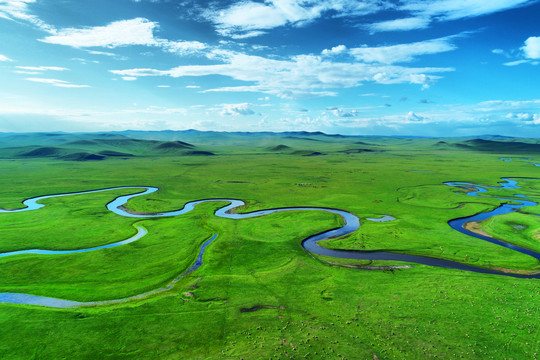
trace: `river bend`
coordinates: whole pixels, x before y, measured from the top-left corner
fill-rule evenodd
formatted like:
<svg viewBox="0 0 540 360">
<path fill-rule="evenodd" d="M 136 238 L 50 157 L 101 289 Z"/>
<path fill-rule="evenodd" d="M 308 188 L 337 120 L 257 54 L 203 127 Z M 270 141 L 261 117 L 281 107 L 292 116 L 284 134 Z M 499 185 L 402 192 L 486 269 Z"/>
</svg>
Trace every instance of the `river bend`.
<svg viewBox="0 0 540 360">
<path fill-rule="evenodd" d="M 529 275 L 512 273 L 477 267 L 448 260 L 431 257 L 379 251 L 344 250 L 324 248 L 318 245 L 319 241 L 345 236 L 357 230 L 360 226 L 360 220 L 355 214 L 339 209 L 316 207 L 298 207 L 278 208 L 242 213 L 233 212 L 246 204 L 242 200 L 222 198 L 197 200 L 186 203 L 182 209 L 167 212 L 147 214 L 131 213 L 124 206 L 131 198 L 147 195 L 158 191 L 157 187 L 141 186 L 126 186 L 34 197 L 23 201 L 24 208 L 11 210 L 0 209 L 0 213 L 31 211 L 44 207 L 39 201 L 50 198 L 123 189 L 144 190 L 117 197 L 107 205 L 107 209 L 121 216 L 143 219 L 150 218 L 178 216 L 192 211 L 196 205 L 207 202 L 228 202 L 229 204 L 215 211 L 215 216 L 238 220 L 289 211 L 322 211 L 332 213 L 341 217 L 345 224 L 341 227 L 310 236 L 302 241 L 302 246 L 308 251 L 315 254 L 344 259 L 401 261 L 459 270 L 520 278 L 540 278 L 540 274 Z M 83 302 L 17 293 L 0 293 L 0 303 L 35 305 L 60 308 L 117 304 L 137 299 L 141 299 L 171 289 L 178 280 L 200 267 L 205 249 L 218 236 L 215 234 L 202 245 L 195 263 L 164 287 L 130 297 L 101 301 Z M 512 201 L 519 205 L 503 204 L 491 211 L 449 221 L 450 226 L 461 233 L 520 252 L 540 260 L 540 253 L 510 244 L 500 240 L 474 233 L 464 228 L 464 224 L 470 221 L 480 221 L 494 216 L 516 211 L 523 207 L 537 205 L 538 203 L 526 200 L 495 198 L 504 201 Z M 55 255 L 85 252 L 125 245 L 138 240 L 147 234 L 147 230 L 136 224 L 137 234 L 123 241 L 86 249 L 52 251 L 40 249 L 23 250 L 0 254 L 0 258 L 22 254 L 32 254 Z M 499 183 L 499 187 L 492 187 L 463 182 L 445 182 L 448 186 L 475 188 L 466 195 L 481 197 L 489 188 L 508 189 L 518 189 L 517 181 L 510 178 L 503 178 L 504 182 Z M 389 216 L 386 221 L 391 220 Z"/>
</svg>

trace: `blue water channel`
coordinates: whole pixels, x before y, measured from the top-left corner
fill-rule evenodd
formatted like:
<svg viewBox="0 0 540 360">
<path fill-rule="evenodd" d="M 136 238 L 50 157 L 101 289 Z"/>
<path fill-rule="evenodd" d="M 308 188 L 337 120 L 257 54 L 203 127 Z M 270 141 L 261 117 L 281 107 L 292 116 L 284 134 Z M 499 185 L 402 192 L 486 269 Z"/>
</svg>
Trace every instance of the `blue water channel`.
<svg viewBox="0 0 540 360">
<path fill-rule="evenodd" d="M 508 273 L 495 270 L 482 268 L 447 260 L 430 257 L 378 251 L 344 250 L 324 248 L 317 244 L 320 241 L 345 236 L 357 230 L 360 226 L 360 221 L 357 216 L 347 211 L 330 208 L 308 207 L 295 207 L 268 209 L 246 213 L 237 213 L 233 211 L 246 204 L 241 200 L 221 198 L 199 200 L 186 203 L 182 209 L 167 212 L 148 214 L 137 214 L 129 212 L 124 206 L 131 198 L 147 195 L 159 190 L 155 187 L 135 186 L 118 187 L 71 193 L 41 196 L 22 201 L 26 208 L 10 210 L 0 209 L 0 213 L 8 213 L 37 210 L 45 205 L 39 203 L 40 200 L 56 197 L 123 189 L 143 189 L 143 191 L 117 197 L 107 205 L 107 209 L 121 216 L 136 218 L 150 218 L 178 216 L 192 211 L 196 205 L 207 202 L 228 202 L 229 204 L 215 211 L 215 216 L 237 220 L 256 217 L 287 211 L 322 211 L 332 213 L 341 217 L 345 224 L 341 227 L 310 236 L 302 241 L 302 246 L 308 251 L 315 254 L 344 259 L 400 261 L 466 271 L 522 278 L 540 278 L 540 274 L 528 275 Z M 115 304 L 135 299 L 141 299 L 160 292 L 170 290 L 176 282 L 186 275 L 196 270 L 202 265 L 204 253 L 207 247 L 218 235 L 215 234 L 203 244 L 195 262 L 165 287 L 126 298 L 102 301 L 82 302 L 16 293 L 0 293 L 0 303 L 35 305 L 59 308 Z M 491 211 L 449 221 L 450 226 L 461 233 L 529 255 L 540 260 L 540 254 L 499 240 L 474 233 L 464 228 L 464 224 L 470 221 L 481 221 L 496 215 L 500 215 L 516 211 L 523 207 L 539 204 L 528 200 L 520 200 L 525 196 L 517 194 L 519 200 L 502 198 L 495 199 L 517 203 L 513 205 L 505 203 Z M 140 239 L 147 234 L 147 230 L 136 224 L 137 234 L 125 240 L 97 247 L 85 249 L 55 251 L 40 249 L 21 250 L 0 254 L 0 257 L 28 254 L 56 255 L 94 251 L 128 244 Z M 475 189 L 466 195 L 480 197 L 490 188 L 503 189 L 518 189 L 517 181 L 509 178 L 504 178 L 497 188 L 464 182 L 445 182 L 447 186 Z"/>
</svg>

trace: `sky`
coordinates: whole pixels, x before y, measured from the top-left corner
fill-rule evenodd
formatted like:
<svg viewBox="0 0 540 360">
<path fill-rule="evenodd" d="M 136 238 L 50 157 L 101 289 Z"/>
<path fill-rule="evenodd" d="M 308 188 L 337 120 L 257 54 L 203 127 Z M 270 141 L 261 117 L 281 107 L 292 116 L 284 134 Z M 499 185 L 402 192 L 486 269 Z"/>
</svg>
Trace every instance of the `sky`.
<svg viewBox="0 0 540 360">
<path fill-rule="evenodd" d="M 473 136 L 490 134 L 540 138 L 540 0 L 239 0 L 214 1 L 174 0 L 0 0 L 0 132 L 86 132 L 128 130 L 315 131 L 353 135 Z"/>
</svg>

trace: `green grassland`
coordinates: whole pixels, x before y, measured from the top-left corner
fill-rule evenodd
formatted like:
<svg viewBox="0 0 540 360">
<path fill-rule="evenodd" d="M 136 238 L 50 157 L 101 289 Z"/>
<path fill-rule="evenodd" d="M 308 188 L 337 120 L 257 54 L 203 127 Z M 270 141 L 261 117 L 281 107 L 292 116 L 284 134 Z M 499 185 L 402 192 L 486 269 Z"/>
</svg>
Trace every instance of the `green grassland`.
<svg viewBox="0 0 540 360">
<path fill-rule="evenodd" d="M 220 219 L 212 213 L 225 203 L 202 203 L 193 212 L 177 217 L 147 219 L 125 218 L 107 211 L 106 202 L 134 190 L 117 190 L 43 200 L 47 207 L 34 211 L 0 215 L 0 252 L 28 249 L 81 249 L 125 240 L 136 233 L 134 225 L 146 227 L 148 235 L 128 245 L 84 253 L 60 255 L 20 255 L 0 258 L 0 292 L 16 292 L 82 301 L 98 301 L 128 297 L 165 286 L 193 263 L 202 244 L 215 232 L 219 236 L 208 246 L 202 267 L 181 279 L 172 289 L 146 298 L 115 305 L 57 309 L 35 306 L 0 304 L 0 359 L 252 359 L 269 358 L 354 359 L 537 359 L 540 346 L 539 323 L 540 288 L 538 279 L 520 279 L 389 261 L 351 261 L 311 255 L 300 246 L 305 237 L 341 225 L 341 218 L 325 212 L 289 212 L 242 220 Z M 462 181 L 495 186 L 501 177 L 540 178 L 540 153 L 536 139 L 425 139 L 328 136 L 320 133 L 244 134 L 187 132 L 83 134 L 0 134 L 0 207 L 14 209 L 28 197 L 120 186 L 157 186 L 160 191 L 131 200 L 127 205 L 133 211 L 156 212 L 178 209 L 187 201 L 210 198 L 237 198 L 247 202 L 242 212 L 281 207 L 308 206 L 338 208 L 357 214 L 362 224 L 359 230 L 347 237 L 324 241 L 322 246 L 344 249 L 382 250 L 443 258 L 476 266 L 534 272 L 540 271 L 540 263 L 533 258 L 459 233 L 448 227 L 447 220 L 493 209 L 502 201 L 465 195 L 467 191 L 442 184 L 446 181 Z M 539 205 L 482 222 L 482 228 L 492 236 L 540 252 Z M 518 192 L 540 202 L 540 180 L 520 180 L 521 189 L 509 190 L 491 189 L 487 196 L 511 198 Z M 389 214 L 395 221 L 376 223 L 365 219 Z"/>
</svg>

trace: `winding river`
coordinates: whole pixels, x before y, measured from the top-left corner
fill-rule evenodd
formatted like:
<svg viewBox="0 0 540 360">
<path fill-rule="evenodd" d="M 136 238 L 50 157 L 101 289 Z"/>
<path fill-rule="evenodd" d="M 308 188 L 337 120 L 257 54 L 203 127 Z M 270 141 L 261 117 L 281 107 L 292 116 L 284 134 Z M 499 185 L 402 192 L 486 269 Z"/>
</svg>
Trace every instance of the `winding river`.
<svg viewBox="0 0 540 360">
<path fill-rule="evenodd" d="M 44 207 L 39 201 L 50 198 L 123 189 L 144 190 L 121 196 L 107 204 L 107 209 L 121 216 L 136 218 L 150 218 L 178 216 L 192 211 L 196 205 L 207 202 L 228 202 L 229 204 L 215 211 L 215 216 L 237 220 L 262 216 L 278 212 L 295 211 L 323 211 L 335 214 L 341 217 L 345 224 L 341 227 L 310 236 L 302 241 L 302 245 L 307 251 L 319 255 L 345 259 L 402 261 L 452 269 L 520 278 L 540 279 L 540 274 L 529 275 L 512 273 L 477 267 L 447 260 L 430 257 L 378 251 L 344 250 L 324 248 L 318 245 L 319 241 L 345 236 L 357 230 L 360 226 L 359 218 L 352 213 L 339 209 L 315 207 L 299 207 L 277 208 L 244 213 L 237 213 L 233 211 L 246 204 L 242 200 L 221 198 L 199 200 L 186 203 L 182 209 L 167 212 L 148 214 L 129 213 L 124 206 L 131 198 L 147 195 L 158 191 L 157 187 L 139 186 L 125 186 L 79 192 L 49 195 L 31 198 L 23 201 L 25 208 L 10 210 L 0 209 L 0 213 L 31 211 Z M 60 308 L 117 304 L 132 300 L 145 298 L 151 295 L 170 290 L 181 278 L 202 266 L 202 259 L 205 249 L 218 236 L 215 234 L 203 244 L 193 265 L 179 275 L 164 287 L 130 297 L 103 301 L 82 302 L 18 293 L 0 293 L 0 303 L 24 304 Z M 539 203 L 521 199 L 521 195 L 514 195 L 520 199 L 494 198 L 499 200 L 514 202 L 518 205 L 503 204 L 491 211 L 449 221 L 450 226 L 461 233 L 517 251 L 540 260 L 540 253 L 513 245 L 500 240 L 474 233 L 464 228 L 464 224 L 470 221 L 481 221 L 496 215 L 506 214 L 527 206 L 533 206 Z M 22 254 L 31 254 L 54 255 L 86 252 L 125 245 L 138 240 L 145 236 L 148 231 L 136 223 L 137 234 L 125 240 L 101 246 L 85 249 L 55 251 L 39 249 L 22 250 L 5 253 L 0 253 L 0 258 Z M 445 182 L 448 186 L 475 189 L 466 194 L 470 196 L 485 197 L 479 194 L 486 193 L 488 188 L 507 189 L 518 189 L 517 181 L 510 178 L 503 178 L 504 182 L 499 183 L 499 187 L 492 187 L 463 182 Z M 367 219 L 373 221 L 393 221 L 392 217 L 386 216 L 380 219 Z"/>
</svg>

